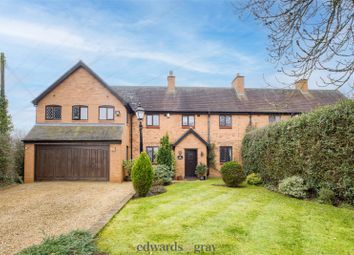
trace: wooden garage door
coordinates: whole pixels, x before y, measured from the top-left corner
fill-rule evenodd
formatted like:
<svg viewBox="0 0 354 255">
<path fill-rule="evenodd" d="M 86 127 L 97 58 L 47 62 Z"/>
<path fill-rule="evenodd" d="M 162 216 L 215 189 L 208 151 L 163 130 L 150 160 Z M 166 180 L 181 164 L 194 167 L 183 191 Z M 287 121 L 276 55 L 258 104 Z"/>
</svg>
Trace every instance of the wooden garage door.
<svg viewBox="0 0 354 255">
<path fill-rule="evenodd" d="M 109 172 L 109 154 L 108 145 L 91 145 L 77 144 L 73 145 L 69 144 L 70 145 L 36 145 L 36 180 L 40 181 L 43 180 L 100 180 L 104 181 L 108 180 Z"/>
</svg>

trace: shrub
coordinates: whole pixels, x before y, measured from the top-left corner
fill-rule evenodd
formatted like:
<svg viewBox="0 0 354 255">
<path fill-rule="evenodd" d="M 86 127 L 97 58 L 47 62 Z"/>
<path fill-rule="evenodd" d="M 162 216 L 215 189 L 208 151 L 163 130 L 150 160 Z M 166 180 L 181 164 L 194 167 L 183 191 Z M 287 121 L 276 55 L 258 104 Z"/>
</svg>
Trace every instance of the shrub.
<svg viewBox="0 0 354 255">
<path fill-rule="evenodd" d="M 240 164 L 234 161 L 229 161 L 231 162 L 226 162 L 221 168 L 221 172 L 222 178 L 226 185 L 230 187 L 235 187 L 242 183 L 245 179 L 245 177 L 242 168 Z"/>
<path fill-rule="evenodd" d="M 13 139 L 13 165 L 15 177 L 16 178 L 18 182 L 22 183 L 23 182 L 24 172 L 24 145 L 22 141 L 21 142 L 21 138 L 17 137 L 18 138 Z"/>
<path fill-rule="evenodd" d="M 133 167 L 134 163 L 134 160 L 124 160 L 123 163 L 123 167 L 125 176 L 127 176 L 127 177 L 131 176 L 131 171 Z"/>
<path fill-rule="evenodd" d="M 335 195 L 334 191 L 330 190 L 332 189 L 325 188 L 321 188 L 319 192 L 318 200 L 322 203 L 332 204 L 334 203 Z"/>
<path fill-rule="evenodd" d="M 207 171 L 208 169 L 206 165 L 204 164 L 198 164 L 196 168 L 195 173 L 198 177 L 206 176 Z"/>
<path fill-rule="evenodd" d="M 278 189 L 279 192 L 286 195 L 297 198 L 305 198 L 307 194 L 306 192 L 307 190 L 306 184 L 305 186 L 304 181 L 301 177 L 297 176 L 292 176 L 282 180 L 279 184 Z"/>
<path fill-rule="evenodd" d="M 63 254 L 90 255 L 97 254 L 98 250 L 95 244 L 93 237 L 89 232 L 81 231 L 73 231 L 69 233 L 69 234 L 46 238 L 41 244 L 32 246 L 21 251 L 18 255 L 49 254 L 55 254 L 59 255 Z"/>
<path fill-rule="evenodd" d="M 154 176 L 153 185 L 167 185 L 171 183 L 172 182 L 172 178 L 170 169 L 168 166 L 164 165 L 155 165 L 153 166 L 154 172 Z"/>
<path fill-rule="evenodd" d="M 254 173 L 252 173 L 248 175 L 246 179 L 246 182 L 251 185 L 258 185 L 262 184 L 262 180 L 261 177 Z"/>
<path fill-rule="evenodd" d="M 212 144 L 208 144 L 208 153 L 207 157 L 208 165 L 209 167 L 214 169 L 216 165 L 216 156 L 215 149 L 215 145 L 214 143 Z"/>
<path fill-rule="evenodd" d="M 336 198 L 343 202 L 354 204 L 354 193 L 352 187 L 354 187 L 354 176 L 353 172 L 354 160 L 354 119 L 354 102 L 350 100 L 344 100 L 335 105 L 323 107 L 312 112 L 295 117 L 287 121 L 283 121 L 269 126 L 251 131 L 246 134 L 243 140 L 241 153 L 242 157 L 243 167 L 246 174 L 255 173 L 262 177 L 263 183 L 277 186 L 281 180 L 289 176 L 297 175 L 302 177 L 306 182 L 309 188 L 317 193 L 319 187 L 329 186 L 335 193 Z"/>
<path fill-rule="evenodd" d="M 138 158 L 134 163 L 131 174 L 133 184 L 134 188 L 137 193 L 138 196 L 146 196 L 149 191 L 151 187 L 154 175 L 154 174 L 151 162 L 146 152 L 142 152 Z"/>
</svg>

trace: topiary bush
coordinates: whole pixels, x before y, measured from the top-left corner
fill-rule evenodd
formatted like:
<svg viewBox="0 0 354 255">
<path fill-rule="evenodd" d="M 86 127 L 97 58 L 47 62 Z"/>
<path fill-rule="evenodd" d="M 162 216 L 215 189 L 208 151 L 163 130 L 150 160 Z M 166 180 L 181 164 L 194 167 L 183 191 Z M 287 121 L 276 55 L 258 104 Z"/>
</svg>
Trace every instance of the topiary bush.
<svg viewBox="0 0 354 255">
<path fill-rule="evenodd" d="M 328 188 L 321 188 L 319 192 L 319 194 L 318 198 L 319 202 L 329 204 L 333 204 L 335 199 L 335 192 Z"/>
<path fill-rule="evenodd" d="M 258 185 L 262 184 L 262 178 L 255 173 L 253 173 L 249 174 L 246 178 L 246 182 L 251 185 Z"/>
<path fill-rule="evenodd" d="M 172 177 L 171 172 L 169 167 L 165 165 L 155 165 L 153 166 L 154 172 L 154 176 L 153 185 L 167 185 L 171 184 L 172 181 Z"/>
<path fill-rule="evenodd" d="M 222 178 L 226 185 L 230 187 L 236 187 L 240 185 L 245 179 L 245 177 L 242 168 L 240 164 L 234 161 L 230 161 L 223 164 L 220 171 L 222 176 Z"/>
<path fill-rule="evenodd" d="M 137 195 L 142 197 L 146 196 L 150 189 L 153 181 L 154 173 L 152 165 L 149 157 L 145 151 L 140 154 L 140 155 L 136 161 L 135 161 L 131 172 L 131 176 L 134 188 L 137 194 Z"/>
<path fill-rule="evenodd" d="M 257 173 L 262 179 L 264 184 L 278 186 L 280 181 L 289 176 L 297 175 L 302 177 L 306 182 L 309 188 L 314 191 L 316 196 L 321 187 L 330 187 L 338 200 L 347 203 L 354 204 L 354 194 L 353 190 L 354 184 L 354 101 L 349 100 L 345 100 L 334 105 L 322 107 L 312 112 L 308 113 L 262 128 L 256 129 L 247 133 L 243 139 L 241 152 L 243 167 L 246 174 Z"/>
<path fill-rule="evenodd" d="M 286 195 L 297 198 L 305 198 L 307 194 L 307 188 L 304 182 L 303 178 L 302 178 L 298 176 L 292 176 L 282 180 L 279 184 L 278 189 L 279 192 Z"/>
</svg>

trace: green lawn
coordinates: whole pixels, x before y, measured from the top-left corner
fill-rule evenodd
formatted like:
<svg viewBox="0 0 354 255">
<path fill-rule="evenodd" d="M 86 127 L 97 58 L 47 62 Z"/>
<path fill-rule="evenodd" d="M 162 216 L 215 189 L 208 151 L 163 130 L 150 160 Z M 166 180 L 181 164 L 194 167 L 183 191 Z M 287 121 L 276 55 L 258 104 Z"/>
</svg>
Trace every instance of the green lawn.
<svg viewBox="0 0 354 255">
<path fill-rule="evenodd" d="M 98 237 L 98 248 L 110 254 L 149 254 L 149 252 L 137 252 L 138 244 L 162 245 L 175 244 L 182 246 L 184 252 L 170 252 L 167 254 L 194 254 L 195 245 L 204 245 L 212 251 L 211 244 L 216 248 L 214 254 L 267 254 L 306 254 L 310 255 L 325 254 L 354 254 L 354 210 L 339 208 L 314 202 L 294 199 L 269 191 L 261 187 L 249 186 L 241 188 L 231 188 L 215 185 L 223 183 L 218 178 L 206 181 L 195 181 L 179 182 L 168 187 L 168 192 L 158 196 L 137 199 L 130 201 L 122 211 L 117 214 L 107 226 L 103 229 Z M 152 254 L 166 254 L 166 252 L 155 252 Z M 211 252 L 205 252 L 201 254 L 211 254 Z"/>
</svg>

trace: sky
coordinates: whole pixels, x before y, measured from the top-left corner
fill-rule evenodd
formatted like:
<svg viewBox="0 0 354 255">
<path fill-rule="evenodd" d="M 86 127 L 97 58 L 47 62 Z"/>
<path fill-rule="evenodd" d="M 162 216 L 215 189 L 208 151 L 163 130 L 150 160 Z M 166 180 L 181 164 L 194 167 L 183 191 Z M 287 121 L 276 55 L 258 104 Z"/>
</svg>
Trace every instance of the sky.
<svg viewBox="0 0 354 255">
<path fill-rule="evenodd" d="M 171 69 L 176 77 L 176 86 L 197 86 L 228 87 L 237 73 L 245 75 L 245 87 L 279 87 L 276 76 L 287 83 L 286 77 L 280 77 L 275 66 L 270 62 L 267 50 L 267 31 L 250 17 L 244 16 L 240 19 L 232 4 L 238 2 L 220 0 L 198 1 L 189 0 L 111 1 L 107 0 L 95 1 L 52 0 L 48 1 L 0 0 L 0 51 L 6 54 L 6 94 L 9 101 L 9 109 L 16 130 L 26 132 L 35 124 L 35 109 L 31 101 L 81 59 L 110 85 L 155 85 L 166 86 L 166 76 Z M 309 87 L 314 89 L 319 76 L 315 75 L 309 79 Z M 341 92 L 346 93 L 349 87 L 344 87 Z"/>
</svg>

